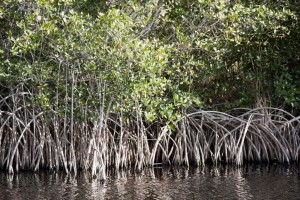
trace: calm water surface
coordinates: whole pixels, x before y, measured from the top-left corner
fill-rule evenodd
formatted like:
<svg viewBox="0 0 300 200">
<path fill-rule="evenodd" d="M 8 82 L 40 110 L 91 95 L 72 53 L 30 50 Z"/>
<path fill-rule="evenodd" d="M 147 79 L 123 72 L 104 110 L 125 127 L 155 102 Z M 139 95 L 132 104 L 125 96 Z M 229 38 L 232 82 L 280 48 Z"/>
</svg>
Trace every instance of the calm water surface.
<svg viewBox="0 0 300 200">
<path fill-rule="evenodd" d="M 252 165 L 239 168 L 226 166 L 198 168 L 162 168 L 148 169 L 138 173 L 134 173 L 130 171 L 124 172 L 109 172 L 107 181 L 103 183 L 96 178 L 92 178 L 89 173 L 81 173 L 75 177 L 61 172 L 57 173 L 53 172 L 43 172 L 37 173 L 23 172 L 16 175 L 9 175 L 0 172 L 0 199 L 6 200 L 31 199 L 108 199 L 134 199 L 138 200 L 143 199 L 204 199 L 257 199 L 300 199 L 300 183 L 299 166 L 293 165 L 288 166 L 278 165 Z"/>
</svg>

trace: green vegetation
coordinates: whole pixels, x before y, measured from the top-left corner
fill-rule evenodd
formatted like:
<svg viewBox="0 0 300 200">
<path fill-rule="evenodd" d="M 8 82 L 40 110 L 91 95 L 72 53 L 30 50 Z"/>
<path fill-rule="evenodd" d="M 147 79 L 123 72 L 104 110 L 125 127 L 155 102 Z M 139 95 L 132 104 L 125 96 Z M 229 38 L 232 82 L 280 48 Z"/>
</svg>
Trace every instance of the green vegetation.
<svg viewBox="0 0 300 200">
<path fill-rule="evenodd" d="M 41 167 L 56 169 L 63 167 L 67 172 L 90 168 L 94 174 L 98 172 L 104 178 L 106 167 L 113 165 L 117 168 L 133 166 L 138 169 L 155 163 L 204 164 L 206 160 L 233 162 L 240 164 L 244 161 L 269 161 L 276 159 L 282 162 L 297 160 L 299 152 L 299 119 L 300 107 L 300 54 L 299 3 L 295 1 L 265 1 L 187 0 L 173 1 L 151 0 L 147 1 L 61 0 L 2 0 L 0 4 L 0 168 L 7 169 L 10 173 L 27 168 L 37 170 Z M 253 108 L 229 115 L 221 112 L 240 107 Z"/>
</svg>

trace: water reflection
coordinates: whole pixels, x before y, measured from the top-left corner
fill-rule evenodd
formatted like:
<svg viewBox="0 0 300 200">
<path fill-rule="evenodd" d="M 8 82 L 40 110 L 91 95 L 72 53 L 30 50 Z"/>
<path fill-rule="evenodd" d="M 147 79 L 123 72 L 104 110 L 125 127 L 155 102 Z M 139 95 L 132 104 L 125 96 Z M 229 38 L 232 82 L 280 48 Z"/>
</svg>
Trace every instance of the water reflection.
<svg viewBox="0 0 300 200">
<path fill-rule="evenodd" d="M 132 171 L 109 171 L 107 182 L 102 182 L 97 179 L 93 179 L 89 173 L 80 173 L 76 177 L 70 174 L 51 172 L 45 172 L 35 173 L 26 172 L 14 175 L 8 175 L 4 173 L 0 173 L 0 199 L 11 199 L 15 200 L 22 199 L 140 199 L 210 199 L 299 199 L 300 195 L 299 173 L 298 166 L 293 165 L 289 166 L 275 165 L 250 165 L 240 168 L 228 166 L 220 166 L 200 168 L 162 168 L 146 169 L 139 173 L 135 173 Z"/>
</svg>

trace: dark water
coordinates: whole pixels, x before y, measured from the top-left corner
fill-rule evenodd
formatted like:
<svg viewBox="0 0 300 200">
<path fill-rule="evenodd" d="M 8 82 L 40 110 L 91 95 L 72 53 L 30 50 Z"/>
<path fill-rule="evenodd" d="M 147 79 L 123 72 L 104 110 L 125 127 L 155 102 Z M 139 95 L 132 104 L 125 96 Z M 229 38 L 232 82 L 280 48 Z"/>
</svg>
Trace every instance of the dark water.
<svg viewBox="0 0 300 200">
<path fill-rule="evenodd" d="M 198 168 L 162 168 L 148 169 L 138 173 L 134 173 L 130 171 L 124 172 L 111 172 L 108 176 L 108 180 L 102 184 L 97 178 L 92 178 L 89 173 L 81 173 L 75 177 L 64 173 L 46 172 L 35 173 L 25 172 L 12 176 L 4 173 L 0 173 L 0 199 L 10 200 L 29 199 L 97 199 L 134 199 L 138 200 L 143 199 L 176 199 L 178 200 L 185 199 L 276 199 L 300 199 L 300 183 L 299 166 L 293 165 L 288 166 L 278 165 L 250 165 L 240 168 L 226 166 Z"/>
</svg>

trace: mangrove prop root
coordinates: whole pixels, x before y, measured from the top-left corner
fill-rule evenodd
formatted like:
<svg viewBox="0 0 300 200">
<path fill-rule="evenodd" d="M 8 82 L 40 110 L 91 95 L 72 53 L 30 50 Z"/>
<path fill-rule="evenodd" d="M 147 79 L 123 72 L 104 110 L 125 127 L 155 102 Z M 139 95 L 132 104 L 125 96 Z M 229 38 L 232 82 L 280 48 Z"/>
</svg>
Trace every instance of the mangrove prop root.
<svg viewBox="0 0 300 200">
<path fill-rule="evenodd" d="M 241 114 L 232 114 L 214 111 L 202 111 L 186 114 L 178 121 L 175 130 L 170 131 L 167 126 L 156 124 L 147 127 L 141 115 L 137 113 L 135 119 L 127 123 L 123 122 L 122 114 L 111 116 L 102 109 L 93 108 L 95 112 L 101 113 L 97 119 L 89 120 L 86 116 L 80 123 L 67 114 L 63 117 L 52 109 L 44 113 L 33 107 L 28 107 L 22 96 L 29 95 L 24 93 L 10 97 L 15 102 L 20 102 L 12 106 L 7 106 L 8 109 L 0 111 L 0 168 L 11 173 L 17 172 L 22 169 L 38 170 L 44 168 L 56 170 L 63 169 L 67 172 L 77 172 L 78 169 L 91 170 L 92 174 L 98 176 L 102 179 L 106 178 L 107 167 L 120 168 L 134 167 L 139 170 L 146 166 L 154 166 L 162 164 L 182 164 L 187 165 L 191 164 L 204 165 L 206 161 L 233 163 L 241 166 L 244 162 L 265 161 L 270 162 L 275 160 L 280 163 L 298 161 L 300 146 L 299 132 L 300 128 L 300 117 L 295 117 L 283 110 L 269 107 L 237 111 L 231 112 Z M 1 100 L 1 105 L 7 104 L 8 98 Z M 83 116 L 87 110 L 82 110 Z"/>
</svg>

